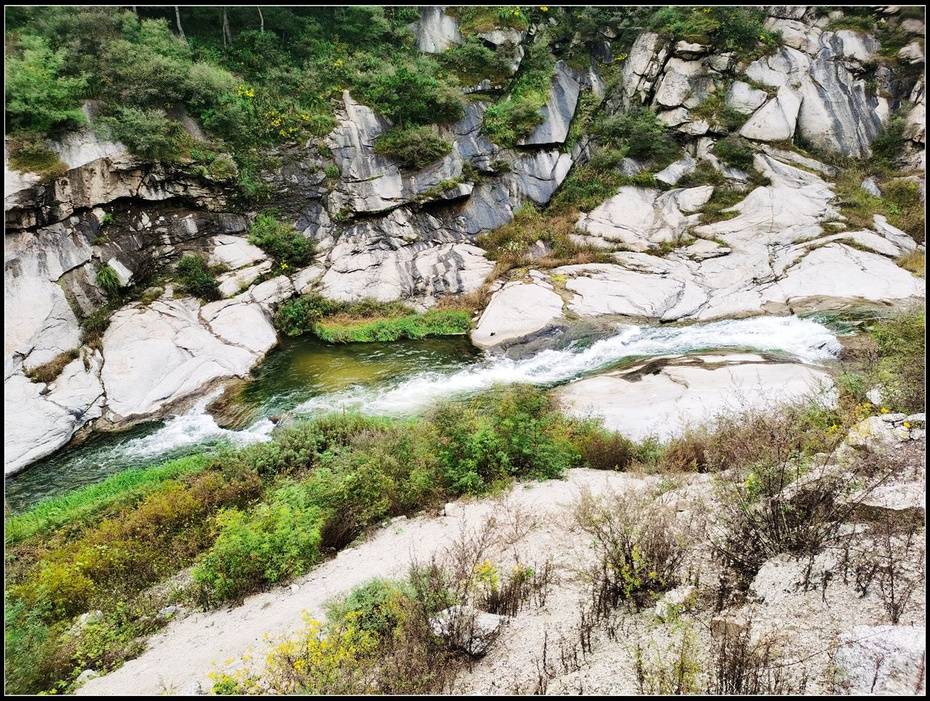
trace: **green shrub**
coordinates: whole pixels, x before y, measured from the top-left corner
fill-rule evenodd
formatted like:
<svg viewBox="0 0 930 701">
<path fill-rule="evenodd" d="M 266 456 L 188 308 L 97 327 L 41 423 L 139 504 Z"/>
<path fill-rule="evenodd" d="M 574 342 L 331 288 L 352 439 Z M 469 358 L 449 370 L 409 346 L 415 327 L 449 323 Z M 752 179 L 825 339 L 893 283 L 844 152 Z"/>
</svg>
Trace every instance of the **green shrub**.
<svg viewBox="0 0 930 701">
<path fill-rule="evenodd" d="M 754 156 L 754 152 L 748 142 L 740 137 L 731 135 L 726 138 L 715 143 L 713 147 L 714 154 L 725 164 L 743 171 L 748 171 L 753 168 Z"/>
<path fill-rule="evenodd" d="M 383 134 L 375 141 L 374 148 L 375 152 L 396 161 L 402 168 L 418 169 L 437 161 L 450 153 L 452 148 L 451 144 L 436 133 L 431 127 L 425 126 L 398 128 L 392 129 Z"/>
<path fill-rule="evenodd" d="M 769 53 L 780 45 L 780 35 L 764 28 L 766 15 L 763 9 L 740 7 L 678 7 L 672 6 L 659 9 L 652 18 L 652 28 L 659 32 L 669 34 L 675 38 L 714 46 L 718 51 L 734 51 L 744 56 L 750 56 L 760 53 Z"/>
<path fill-rule="evenodd" d="M 881 384 L 883 402 L 895 410 L 910 412 L 925 411 L 925 311 L 921 308 L 900 313 L 889 319 L 878 322 L 868 330 L 876 342 L 879 354 L 878 377 Z"/>
<path fill-rule="evenodd" d="M 204 257 L 200 255 L 190 253 L 182 256 L 177 265 L 176 276 L 184 291 L 192 295 L 208 300 L 216 300 L 219 296 L 217 281 L 211 272 Z"/>
<path fill-rule="evenodd" d="M 453 314 L 416 315 L 411 308 L 400 302 L 379 302 L 368 298 L 352 302 L 341 302 L 328 299 L 316 293 L 310 293 L 286 301 L 278 307 L 274 322 L 279 331 L 291 336 L 312 332 L 324 339 L 336 342 L 379 340 L 375 336 L 382 335 L 388 340 L 404 337 L 408 331 L 413 334 L 431 327 L 434 334 L 446 329 L 450 334 L 462 326 L 462 321 Z M 340 318 L 324 324 L 318 323 L 337 314 Z M 399 321 L 397 317 L 410 317 Z"/>
<path fill-rule="evenodd" d="M 327 611 L 328 618 L 335 623 L 350 620 L 360 630 L 375 634 L 382 638 L 393 632 L 400 622 L 403 615 L 402 603 L 411 596 L 405 586 L 399 582 L 381 579 L 374 579 L 353 589 L 345 598 L 330 605 Z"/>
<path fill-rule="evenodd" d="M 359 94 L 364 103 L 389 119 L 392 123 L 403 126 L 455 122 L 464 114 L 465 100 L 455 86 L 437 78 L 438 66 L 433 60 L 421 57 L 399 65 L 381 63 L 377 68 L 362 77 Z"/>
<path fill-rule="evenodd" d="M 274 322 L 275 328 L 289 336 L 296 336 L 312 332 L 316 323 L 325 316 L 337 313 L 341 308 L 340 303 L 328 299 L 316 293 L 311 293 L 287 300 L 280 305 L 275 313 Z"/>
<path fill-rule="evenodd" d="M 729 132 L 736 132 L 746 121 L 748 116 L 742 114 L 731 107 L 727 103 L 725 90 L 719 89 L 712 93 L 699 105 L 691 111 L 692 115 L 706 120 L 712 127 Z"/>
<path fill-rule="evenodd" d="M 454 492 L 482 493 L 495 483 L 506 481 L 514 477 L 551 478 L 560 476 L 564 469 L 578 464 L 581 456 L 568 439 L 568 429 L 560 420 L 559 415 L 551 410 L 548 396 L 541 390 L 526 386 L 517 386 L 483 395 L 468 402 L 447 404 L 434 412 L 430 419 L 440 433 L 437 451 L 447 485 Z"/>
<path fill-rule="evenodd" d="M 111 137 L 125 144 L 131 152 L 144 158 L 155 160 L 177 160 L 189 148 L 190 138 L 179 122 L 169 118 L 163 110 L 155 108 L 119 107 L 113 117 L 101 117 L 97 123 Z"/>
<path fill-rule="evenodd" d="M 109 265 L 104 265 L 97 271 L 96 279 L 98 286 L 104 291 L 106 295 L 112 298 L 120 297 L 121 291 L 121 286 L 116 273 Z"/>
<path fill-rule="evenodd" d="M 307 491 L 300 484 L 292 483 L 277 487 L 267 499 L 247 512 L 236 509 L 225 510 L 217 516 L 218 535 L 213 545 L 199 560 L 192 574 L 205 603 L 214 604 L 239 596 L 265 583 L 274 583 L 303 572 L 320 558 L 320 533 L 322 516 L 318 508 L 310 502 Z"/>
<path fill-rule="evenodd" d="M 84 124 L 85 119 L 78 103 L 87 85 L 85 75 L 66 76 L 68 55 L 65 49 L 52 50 L 48 42 L 40 36 L 24 35 L 17 42 L 10 44 L 10 53 L 6 56 L 5 77 L 5 95 L 6 127 L 8 131 L 27 130 L 43 134 Z"/>
<path fill-rule="evenodd" d="M 513 147 L 522 139 L 529 136 L 543 121 L 541 110 L 547 101 L 554 68 L 554 60 L 549 51 L 547 37 L 539 36 L 529 48 L 521 64 L 520 72 L 516 78 L 508 96 L 490 107 L 485 111 L 482 129 L 493 142 L 505 147 Z"/>
<path fill-rule="evenodd" d="M 680 148 L 670 134 L 669 130 L 658 118 L 655 113 L 646 108 L 637 107 L 626 113 L 604 117 L 595 121 L 591 127 L 591 133 L 602 144 L 626 149 L 626 155 L 640 161 L 648 161 L 660 168 L 673 161 L 680 152 Z"/>
<path fill-rule="evenodd" d="M 258 215 L 249 227 L 248 241 L 267 252 L 282 268 L 298 267 L 309 261 L 315 251 L 314 242 L 297 231 L 293 226 L 280 221 L 272 213 L 264 213 Z"/>
<path fill-rule="evenodd" d="M 899 116 L 894 116 L 871 143 L 872 161 L 880 167 L 893 168 L 902 155 L 907 141 L 904 134 L 905 126 L 905 120 Z"/>
<path fill-rule="evenodd" d="M 909 234 L 919 243 L 923 243 L 925 234 L 925 214 L 924 203 L 919 183 L 909 180 L 899 179 L 882 183 L 882 195 L 885 202 L 884 208 L 891 223 Z"/>
<path fill-rule="evenodd" d="M 108 505 L 148 491 L 166 481 L 203 470 L 211 461 L 204 455 L 193 455 L 152 467 L 123 470 L 98 483 L 40 501 L 25 512 L 6 518 L 4 524 L 4 538 L 8 546 L 45 531 L 84 519 Z"/>
<path fill-rule="evenodd" d="M 579 443 L 579 447 L 582 463 L 593 469 L 622 471 L 628 468 L 637 458 L 637 447 L 632 441 L 618 433 L 606 431 L 598 428 L 593 428 L 587 436 L 583 436 Z"/>
<path fill-rule="evenodd" d="M 496 51 L 486 46 L 484 42 L 476 37 L 469 37 L 463 43 L 455 45 L 449 49 L 440 57 L 440 61 L 458 74 L 462 79 L 475 84 L 487 78 L 493 81 L 499 81 L 505 78 L 509 71 L 509 62 Z"/>
<path fill-rule="evenodd" d="M 494 142 L 504 147 L 513 147 L 522 139 L 528 137 L 543 121 L 543 116 L 540 111 L 545 103 L 545 99 L 540 99 L 540 95 L 535 93 L 510 98 L 489 107 L 485 113 L 482 128 Z"/>
</svg>

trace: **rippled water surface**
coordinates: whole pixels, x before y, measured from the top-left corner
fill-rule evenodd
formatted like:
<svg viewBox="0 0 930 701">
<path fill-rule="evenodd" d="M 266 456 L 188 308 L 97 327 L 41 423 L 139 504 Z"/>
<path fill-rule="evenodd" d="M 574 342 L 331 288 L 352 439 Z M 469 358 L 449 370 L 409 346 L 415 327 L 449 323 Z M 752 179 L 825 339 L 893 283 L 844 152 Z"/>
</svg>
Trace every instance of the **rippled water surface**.
<svg viewBox="0 0 930 701">
<path fill-rule="evenodd" d="M 805 362 L 824 362 L 836 356 L 841 348 L 833 332 L 816 320 L 791 317 L 762 317 L 682 326 L 619 326 L 605 338 L 556 350 L 547 350 L 519 359 L 484 355 L 473 349 L 464 337 L 378 344 L 326 345 L 313 338 L 286 339 L 254 374 L 252 381 L 233 394 L 222 410 L 215 411 L 223 426 L 206 409 L 214 397 L 207 397 L 187 413 L 118 434 L 97 436 L 77 447 L 66 449 L 36 464 L 7 482 L 7 501 L 17 510 L 44 497 L 97 481 L 114 472 L 230 442 L 240 444 L 268 439 L 275 423 L 270 419 L 286 412 L 310 415 L 329 411 L 350 410 L 374 414 L 399 415 L 418 413 L 440 399 L 476 393 L 498 383 L 519 382 L 551 386 L 636 358 L 681 354 L 702 350 L 731 349 L 778 352 Z"/>
</svg>

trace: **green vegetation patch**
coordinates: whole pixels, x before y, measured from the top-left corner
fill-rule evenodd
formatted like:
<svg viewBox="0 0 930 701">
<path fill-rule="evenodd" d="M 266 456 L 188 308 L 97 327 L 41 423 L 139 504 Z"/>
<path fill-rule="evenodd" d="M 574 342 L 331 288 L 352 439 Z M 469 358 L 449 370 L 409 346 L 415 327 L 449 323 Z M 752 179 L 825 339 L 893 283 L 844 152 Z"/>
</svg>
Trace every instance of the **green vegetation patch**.
<svg viewBox="0 0 930 701">
<path fill-rule="evenodd" d="M 733 51 L 745 58 L 762 56 L 772 52 L 782 44 L 780 34 L 766 29 L 764 25 L 766 14 L 762 9 L 743 7 L 683 7 L 669 6 L 658 10 L 652 18 L 652 28 L 656 31 L 670 35 L 674 38 L 712 46 L 719 51 Z"/>
<path fill-rule="evenodd" d="M 202 255 L 190 253 L 182 256 L 177 265 L 176 272 L 176 277 L 183 290 L 187 293 L 205 300 L 213 300 L 218 299 L 219 295 L 218 285 L 215 276 L 209 267 L 206 260 Z"/>
<path fill-rule="evenodd" d="M 249 227 L 248 242 L 259 247 L 271 256 L 277 264 L 280 271 L 298 267 L 308 262 L 312 257 L 315 251 L 314 241 L 298 232 L 293 225 L 282 222 L 271 212 L 266 212 L 258 215 Z"/>
<path fill-rule="evenodd" d="M 442 137 L 432 128 L 428 126 L 416 126 L 418 127 L 394 128 L 381 135 L 375 142 L 374 147 L 375 152 L 396 161 L 402 168 L 417 169 L 424 167 L 441 159 L 452 151 L 452 144 Z"/>
<path fill-rule="evenodd" d="M 522 139 L 528 137 L 543 120 L 541 110 L 547 101 L 554 70 L 555 61 L 550 52 L 547 38 L 541 34 L 528 49 L 520 67 L 520 71 L 515 79 L 507 96 L 486 110 L 482 129 L 493 142 L 505 148 L 512 148 Z"/>
<path fill-rule="evenodd" d="M 371 320 L 323 321 L 314 324 L 314 332 L 321 340 L 331 343 L 372 342 L 387 342 L 403 339 L 419 339 L 431 336 L 461 335 L 467 333 L 471 326 L 471 313 L 465 310 L 447 309 L 428 311 L 424 313 L 391 318 Z"/>
<path fill-rule="evenodd" d="M 312 333 L 324 341 L 332 343 L 367 342 L 387 342 L 404 338 L 417 339 L 432 336 L 465 334 L 469 329 L 471 324 L 469 311 L 462 309 L 438 309 L 420 313 L 400 302 L 378 302 L 374 300 L 362 300 L 354 302 L 340 302 L 328 299 L 317 294 L 307 294 L 286 301 L 278 307 L 275 317 L 275 326 L 281 332 L 290 336 Z"/>
<path fill-rule="evenodd" d="M 211 462 L 205 455 L 193 455 L 152 467 L 127 469 L 111 476 L 99 483 L 80 488 L 60 496 L 43 500 L 24 512 L 9 517 L 4 521 L 5 542 L 8 546 L 67 523 L 84 520 L 105 507 L 140 494 L 159 485 L 165 481 L 177 478 L 203 470 Z"/>
</svg>

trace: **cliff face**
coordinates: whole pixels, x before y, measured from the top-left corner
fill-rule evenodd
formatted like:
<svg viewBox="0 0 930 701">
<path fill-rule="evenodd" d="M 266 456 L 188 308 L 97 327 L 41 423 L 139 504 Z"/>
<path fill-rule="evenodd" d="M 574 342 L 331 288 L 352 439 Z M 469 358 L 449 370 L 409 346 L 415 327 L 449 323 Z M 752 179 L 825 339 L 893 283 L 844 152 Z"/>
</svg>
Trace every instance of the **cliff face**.
<svg viewBox="0 0 930 701">
<path fill-rule="evenodd" d="M 244 240 L 251 216 L 228 184 L 187 167 L 142 160 L 87 130 L 53 145 L 68 171 L 48 183 L 6 167 L 5 334 L 6 472 L 16 471 L 67 443 L 80 429 L 120 427 L 174 410 L 226 379 L 245 376 L 277 342 L 271 318 L 275 305 L 295 294 L 314 290 L 334 299 L 410 300 L 427 308 L 440 297 L 481 290 L 494 266 L 475 238 L 508 223 L 525 203 L 546 206 L 570 173 L 604 146 L 604 137 L 586 132 L 591 108 L 611 117 L 646 105 L 670 129 L 682 150 L 679 158 L 655 175 L 654 186 L 626 185 L 575 221 L 574 241 L 611 257 L 608 262 L 565 266 L 489 286 L 493 294 L 473 336 L 478 345 L 492 347 L 559 330 L 574 318 L 624 315 L 660 321 L 701 320 L 871 303 L 890 304 L 922 296 L 922 282 L 893 262 L 918 244 L 879 215 L 865 228 L 844 222 L 833 183 L 836 170 L 790 149 L 789 141 L 839 155 L 862 158 L 895 113 L 905 120 L 906 153 L 898 165 L 924 186 L 923 81 L 912 68 L 922 66 L 922 27 L 886 17 L 910 38 L 893 65 L 880 59 L 876 37 L 849 30 L 831 31 L 813 8 L 772 7 L 765 27 L 782 35 L 782 46 L 753 60 L 643 30 L 625 58 L 600 49 L 582 66 L 556 61 L 538 125 L 510 149 L 491 142 L 485 125 L 488 101 L 470 101 L 461 120 L 438 129 L 452 149 L 428 167 L 412 170 L 375 151 L 375 141 L 393 125 L 346 91 L 336 112 L 336 128 L 320 143 L 277 149 L 277 167 L 260 174 L 282 216 L 318 244 L 313 265 L 272 278 L 269 256 Z M 112 321 L 99 339 L 84 331 L 108 303 L 97 273 L 108 266 L 124 288 L 164 271 L 185 251 L 202 251 L 225 270 L 220 278 L 221 301 L 206 303 L 174 293 L 171 283 L 147 290 L 143 298 L 109 311 Z M 463 41 L 456 19 L 440 8 L 425 8 L 414 31 L 419 51 L 437 54 Z M 518 75 L 537 28 L 524 31 L 501 28 L 479 34 L 481 41 L 509 55 L 509 76 Z M 750 141 L 752 169 L 764 180 L 720 160 L 714 147 L 733 132 Z M 701 224 L 701 215 L 718 188 L 743 190 L 728 220 Z M 740 127 L 728 127 L 708 105 L 743 115 Z M 28 376 L 54 362 L 64 368 L 52 380 Z M 475 94 L 506 92 L 508 77 L 501 86 L 478 84 Z M 709 169 L 715 183 L 681 187 Z M 628 158 L 618 167 L 638 171 L 644 165 Z"/>
</svg>

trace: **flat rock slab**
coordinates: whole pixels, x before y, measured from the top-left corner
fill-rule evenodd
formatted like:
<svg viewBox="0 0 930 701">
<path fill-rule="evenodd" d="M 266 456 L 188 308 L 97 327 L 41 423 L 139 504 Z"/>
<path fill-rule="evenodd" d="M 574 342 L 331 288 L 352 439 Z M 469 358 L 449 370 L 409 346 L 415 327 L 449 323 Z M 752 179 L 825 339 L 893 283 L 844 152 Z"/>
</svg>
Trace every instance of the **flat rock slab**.
<svg viewBox="0 0 930 701">
<path fill-rule="evenodd" d="M 487 348 L 499 345 L 508 341 L 524 337 L 543 329 L 553 321 L 562 317 L 562 299 L 555 291 L 545 285 L 518 282 L 507 284 L 494 296 L 482 315 L 471 337 L 473 343 L 480 348 Z"/>
<path fill-rule="evenodd" d="M 645 364 L 576 381 L 558 390 L 557 396 L 564 411 L 579 418 L 601 418 L 606 427 L 635 440 L 656 436 L 664 439 L 679 434 L 688 426 L 702 423 L 723 412 L 771 406 L 833 386 L 829 374 L 819 368 L 791 362 L 770 362 L 755 354 L 727 354 L 658 359 Z"/>
<path fill-rule="evenodd" d="M 834 657 L 834 661 L 841 674 L 841 683 L 847 694 L 854 695 L 878 694 L 885 695 L 920 695 L 924 689 L 926 632 L 924 626 L 883 625 L 879 626 L 856 626 L 841 636 L 839 645 Z"/>
</svg>

